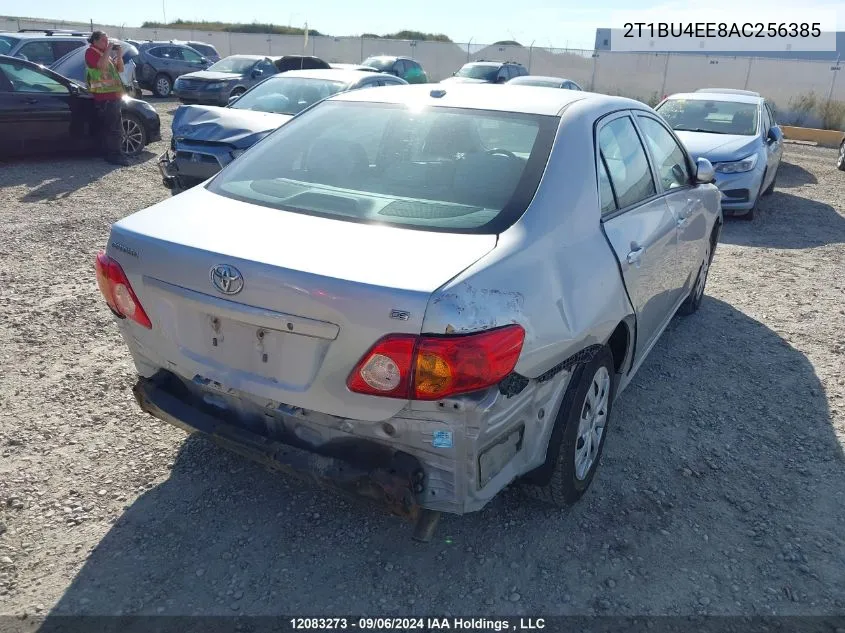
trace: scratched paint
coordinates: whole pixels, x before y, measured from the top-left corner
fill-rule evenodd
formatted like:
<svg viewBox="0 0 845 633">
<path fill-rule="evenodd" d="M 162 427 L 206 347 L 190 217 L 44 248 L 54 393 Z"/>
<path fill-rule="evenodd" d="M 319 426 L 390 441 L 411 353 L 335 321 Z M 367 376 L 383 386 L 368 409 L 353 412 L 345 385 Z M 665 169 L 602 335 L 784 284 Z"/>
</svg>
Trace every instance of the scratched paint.
<svg viewBox="0 0 845 633">
<path fill-rule="evenodd" d="M 440 309 L 451 313 L 450 324 L 447 328 L 447 333 L 475 331 L 486 329 L 521 321 L 524 307 L 524 296 L 519 292 L 496 289 L 478 288 L 463 282 L 452 291 L 445 293 L 432 302 Z"/>
</svg>

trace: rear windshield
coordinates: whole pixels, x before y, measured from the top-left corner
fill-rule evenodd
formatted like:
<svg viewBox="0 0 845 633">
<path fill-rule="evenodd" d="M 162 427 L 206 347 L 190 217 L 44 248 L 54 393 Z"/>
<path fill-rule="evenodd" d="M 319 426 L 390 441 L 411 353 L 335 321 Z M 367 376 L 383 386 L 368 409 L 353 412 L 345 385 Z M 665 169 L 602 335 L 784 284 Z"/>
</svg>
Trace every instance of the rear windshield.
<svg viewBox="0 0 845 633">
<path fill-rule="evenodd" d="M 499 233 L 521 216 L 533 197 L 546 164 L 559 119 L 555 117 L 482 110 L 435 107 L 411 110 L 404 106 L 328 100 L 286 124 L 224 170 L 207 187 L 214 193 L 272 208 L 351 221 L 386 224 L 426 230 L 471 233 Z"/>
<path fill-rule="evenodd" d="M 216 50 L 210 46 L 201 44 L 191 43 L 190 47 L 197 51 L 204 56 L 216 56 Z"/>
<path fill-rule="evenodd" d="M 499 68 L 498 66 L 480 65 L 466 65 L 456 72 L 456 76 L 465 78 L 480 79 L 491 81 L 496 78 Z"/>
<path fill-rule="evenodd" d="M 229 56 L 213 64 L 207 69 L 208 71 L 225 72 L 240 74 L 244 74 L 255 65 L 258 60 L 254 58 L 235 56 Z"/>
<path fill-rule="evenodd" d="M 12 49 L 19 41 L 19 39 L 11 37 L 4 36 L 0 36 L 0 55 L 7 55 Z"/>
<path fill-rule="evenodd" d="M 758 126 L 757 105 L 753 103 L 744 103 L 729 101 L 673 99 L 668 99 L 656 109 L 675 131 L 692 131 L 721 134 L 742 135 L 756 135 Z"/>
<path fill-rule="evenodd" d="M 562 80 L 533 78 L 522 76 L 513 79 L 507 83 L 518 85 L 544 87 L 561 88 Z"/>
<path fill-rule="evenodd" d="M 370 66 L 380 71 L 384 71 L 389 69 L 393 66 L 394 58 L 384 57 L 370 57 L 363 61 L 362 64 L 364 66 Z"/>
<path fill-rule="evenodd" d="M 346 84 L 342 82 L 319 79 L 287 76 L 281 75 L 263 82 L 245 94 L 230 107 L 236 109 L 294 115 L 317 102 L 343 90 Z"/>
</svg>

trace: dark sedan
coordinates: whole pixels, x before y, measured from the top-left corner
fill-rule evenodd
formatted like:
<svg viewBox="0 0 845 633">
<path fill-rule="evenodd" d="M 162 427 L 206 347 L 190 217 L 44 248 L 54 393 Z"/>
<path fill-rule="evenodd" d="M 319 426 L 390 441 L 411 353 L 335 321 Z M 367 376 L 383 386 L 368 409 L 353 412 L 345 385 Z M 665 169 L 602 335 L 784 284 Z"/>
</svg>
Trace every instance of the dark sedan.
<svg viewBox="0 0 845 633">
<path fill-rule="evenodd" d="M 6 56 L 0 56 L 0 156 L 92 150 L 97 147 L 96 126 L 92 97 L 80 80 L 65 77 L 34 63 Z M 122 101 L 123 130 L 122 151 L 127 157 L 139 154 L 149 142 L 160 140 L 160 119 L 154 108 L 145 102 L 125 96 Z"/>
</svg>

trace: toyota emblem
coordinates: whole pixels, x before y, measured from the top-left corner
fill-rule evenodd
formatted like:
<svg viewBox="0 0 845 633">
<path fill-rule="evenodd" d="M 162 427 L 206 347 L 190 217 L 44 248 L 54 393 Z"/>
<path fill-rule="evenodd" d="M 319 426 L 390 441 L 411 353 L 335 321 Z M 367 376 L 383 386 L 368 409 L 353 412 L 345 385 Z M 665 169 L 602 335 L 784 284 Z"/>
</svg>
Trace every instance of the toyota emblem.
<svg viewBox="0 0 845 633">
<path fill-rule="evenodd" d="M 241 291 L 244 285 L 244 279 L 240 272 L 232 266 L 224 264 L 214 266 L 211 270 L 210 277 L 213 284 L 221 293 L 228 295 L 234 295 Z"/>
</svg>

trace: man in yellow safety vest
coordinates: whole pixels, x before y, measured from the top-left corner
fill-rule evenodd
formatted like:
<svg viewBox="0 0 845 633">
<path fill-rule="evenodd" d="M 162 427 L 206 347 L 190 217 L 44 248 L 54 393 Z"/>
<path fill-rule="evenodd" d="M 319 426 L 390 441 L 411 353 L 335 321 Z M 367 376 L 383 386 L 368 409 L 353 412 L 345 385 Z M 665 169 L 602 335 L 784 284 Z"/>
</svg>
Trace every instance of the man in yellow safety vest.
<svg viewBox="0 0 845 633">
<path fill-rule="evenodd" d="M 121 143 L 123 135 L 121 113 L 121 101 L 124 91 L 119 73 L 124 69 L 121 46 L 110 44 L 108 36 L 103 31 L 94 31 L 88 40 L 90 44 L 85 53 L 86 71 L 86 81 L 94 100 L 98 129 L 106 161 L 113 164 L 126 166 L 130 164 L 121 151 Z"/>
</svg>

